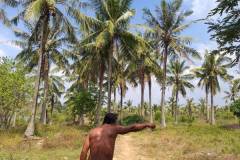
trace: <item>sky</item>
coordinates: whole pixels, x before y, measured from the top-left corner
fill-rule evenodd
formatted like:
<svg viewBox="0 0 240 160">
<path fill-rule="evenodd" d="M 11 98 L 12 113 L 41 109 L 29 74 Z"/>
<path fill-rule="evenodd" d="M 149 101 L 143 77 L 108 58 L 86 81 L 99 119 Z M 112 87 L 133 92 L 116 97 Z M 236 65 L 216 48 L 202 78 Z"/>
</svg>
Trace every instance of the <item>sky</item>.
<svg viewBox="0 0 240 160">
<path fill-rule="evenodd" d="M 193 39 L 191 46 L 197 50 L 203 57 L 205 49 L 212 50 L 218 46 L 214 40 L 210 40 L 210 34 L 206 31 L 208 30 L 207 25 L 203 22 L 199 22 L 192 25 L 185 31 L 183 33 L 184 36 L 191 36 Z M 188 21 L 195 20 L 205 18 L 211 9 L 215 8 L 217 4 L 214 0 L 184 0 L 182 10 L 192 10 L 193 14 L 186 20 Z M 16 40 L 16 38 L 12 32 L 12 31 L 8 29 L 0 23 L 0 56 L 6 56 L 12 58 L 14 58 L 22 49 L 16 46 L 11 43 L 12 40 Z M 144 24 L 145 22 L 143 18 L 142 9 L 144 8 L 148 8 L 154 13 L 156 5 L 159 5 L 161 0 L 134 0 L 132 6 L 136 10 L 136 14 L 132 22 L 134 24 Z M 140 103 L 140 95 L 141 97 L 140 87 L 132 88 L 134 87 L 129 86 L 129 88 L 124 99 L 126 101 L 131 100 L 135 106 Z M 181 97 L 179 98 L 180 104 L 185 104 L 187 98 L 191 98 L 194 98 L 195 102 L 198 102 L 200 98 L 204 98 L 205 96 L 204 92 L 201 88 L 195 87 L 194 91 L 188 90 L 186 98 Z M 154 79 L 152 90 L 152 104 L 160 104 L 161 91 L 160 87 Z M 222 106 L 225 104 L 225 100 L 223 99 L 224 95 L 223 91 L 228 90 L 228 84 L 221 81 L 221 92 L 216 95 L 214 101 L 216 105 Z M 6 11 L 10 16 L 15 15 L 19 10 L 8 9 L 7 7 Z M 148 102 L 148 88 L 146 83 L 145 98 L 146 102 Z M 171 96 L 171 88 L 168 88 L 166 94 L 167 98 Z M 190 64 L 191 67 L 198 66 L 202 63 L 194 63 Z M 230 71 L 234 76 L 237 73 L 235 68 Z M 193 80 L 193 84 L 197 85 L 197 80 Z M 118 97 L 119 100 L 119 94 Z"/>
</svg>

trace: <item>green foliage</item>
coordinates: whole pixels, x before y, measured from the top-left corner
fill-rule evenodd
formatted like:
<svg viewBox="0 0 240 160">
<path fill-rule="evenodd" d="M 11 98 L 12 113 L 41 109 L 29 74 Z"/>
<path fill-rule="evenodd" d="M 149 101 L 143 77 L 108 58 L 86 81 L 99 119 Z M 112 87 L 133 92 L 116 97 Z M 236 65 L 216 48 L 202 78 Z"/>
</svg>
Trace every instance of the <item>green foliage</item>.
<svg viewBox="0 0 240 160">
<path fill-rule="evenodd" d="M 136 114 L 128 116 L 124 118 L 123 117 L 122 124 L 125 125 L 129 125 L 137 123 L 141 123 L 144 122 L 144 118 L 143 117 Z"/>
<path fill-rule="evenodd" d="M 216 116 L 218 120 L 219 118 L 219 123 L 224 123 L 224 121 L 230 120 L 235 121 L 235 117 L 236 118 L 233 113 L 234 112 L 232 112 L 228 109 L 224 109 L 226 108 L 222 109 L 218 109 L 216 113 Z"/>
<path fill-rule="evenodd" d="M 218 4 L 216 8 L 212 10 L 209 14 L 209 18 L 218 16 L 219 17 L 217 21 L 213 21 L 212 18 L 209 23 L 208 21 L 209 27 L 209 32 L 213 32 L 212 37 L 212 38 L 216 39 L 216 40 L 219 45 L 219 49 L 222 53 L 227 54 L 231 54 L 231 55 L 235 54 L 235 61 L 239 61 L 240 55 L 240 45 L 239 47 L 240 34 L 239 29 L 240 31 L 240 22 L 239 11 L 240 13 L 239 4 L 239 0 L 217 0 Z"/>
<path fill-rule="evenodd" d="M 185 115 L 181 115 L 180 118 L 180 122 L 192 124 L 194 122 L 195 118 L 193 117 L 188 117 L 190 116 L 183 114 Z"/>
<path fill-rule="evenodd" d="M 157 121 L 160 121 L 161 117 L 161 113 L 158 109 L 155 113 L 155 117 L 153 118 Z"/>
<path fill-rule="evenodd" d="M 240 99 L 239 99 L 237 100 L 230 105 L 230 109 L 232 113 L 233 111 L 233 114 L 239 118 L 240 121 Z"/>
<path fill-rule="evenodd" d="M 75 115 L 81 115 L 85 114 L 94 110 L 96 106 L 96 99 L 95 95 L 91 92 L 86 90 L 82 90 L 82 91 L 74 93 L 74 95 L 68 99 L 67 104 L 68 106 L 72 107 L 72 114 Z"/>
<path fill-rule="evenodd" d="M 9 59 L 5 58 L 1 58 L 0 61 L 0 76 L 1 74 L 0 83 L 0 128 L 9 128 L 11 124 L 14 113 L 19 112 L 28 102 L 30 94 L 31 96 L 30 84 L 28 80 L 25 76 L 25 72 L 22 66 Z"/>
<path fill-rule="evenodd" d="M 194 75 L 190 74 L 186 74 L 186 71 L 189 70 L 189 66 L 186 66 L 185 63 L 187 62 L 183 61 L 181 63 L 178 59 L 177 61 L 171 61 L 167 71 L 168 73 L 168 78 L 167 76 L 168 81 L 168 85 L 174 86 L 173 87 L 173 92 L 174 94 L 179 93 L 184 97 L 185 97 L 187 93 L 186 92 L 186 88 L 187 88 L 191 89 L 195 87 L 194 86 L 190 81 L 194 78 Z M 178 94 L 177 95 L 178 97 Z"/>
</svg>

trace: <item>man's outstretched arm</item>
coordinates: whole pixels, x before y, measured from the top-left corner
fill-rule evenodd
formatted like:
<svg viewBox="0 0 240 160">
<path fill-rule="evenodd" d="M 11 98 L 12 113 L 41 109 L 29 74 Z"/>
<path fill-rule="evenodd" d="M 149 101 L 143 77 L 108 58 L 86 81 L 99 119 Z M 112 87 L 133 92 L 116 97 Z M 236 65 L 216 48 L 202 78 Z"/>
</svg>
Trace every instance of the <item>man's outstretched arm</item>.
<svg viewBox="0 0 240 160">
<path fill-rule="evenodd" d="M 80 157 L 80 160 L 87 160 L 88 151 L 90 146 L 89 141 L 89 135 L 88 135 L 85 140 L 84 145 L 83 145 Z"/>
<path fill-rule="evenodd" d="M 146 128 L 149 128 L 154 129 L 156 126 L 154 124 L 148 123 L 144 123 L 146 124 L 137 124 L 131 125 L 126 127 L 118 125 L 116 128 L 117 132 L 117 134 L 125 134 L 131 132 L 135 132 L 140 131 Z"/>
</svg>

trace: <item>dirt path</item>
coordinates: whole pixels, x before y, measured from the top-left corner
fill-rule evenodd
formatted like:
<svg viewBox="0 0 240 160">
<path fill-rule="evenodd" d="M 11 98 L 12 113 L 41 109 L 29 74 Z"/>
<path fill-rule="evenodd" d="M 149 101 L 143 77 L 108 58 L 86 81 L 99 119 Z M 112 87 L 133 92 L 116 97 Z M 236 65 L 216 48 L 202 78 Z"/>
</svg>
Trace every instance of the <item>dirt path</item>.
<svg viewBox="0 0 240 160">
<path fill-rule="evenodd" d="M 132 138 L 131 134 L 129 135 L 118 136 L 116 143 L 114 156 L 113 160 L 149 160 L 151 159 L 141 156 L 143 155 L 138 153 L 143 152 L 134 142 L 133 136 Z"/>
</svg>

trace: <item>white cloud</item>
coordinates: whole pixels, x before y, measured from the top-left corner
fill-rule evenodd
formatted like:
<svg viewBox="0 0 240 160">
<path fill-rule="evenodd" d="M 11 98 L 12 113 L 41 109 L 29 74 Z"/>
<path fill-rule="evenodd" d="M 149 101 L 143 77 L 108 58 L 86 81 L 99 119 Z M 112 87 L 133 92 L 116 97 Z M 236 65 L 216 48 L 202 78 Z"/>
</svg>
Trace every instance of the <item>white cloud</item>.
<svg viewBox="0 0 240 160">
<path fill-rule="evenodd" d="M 0 49 L 0 57 L 2 57 L 6 56 L 5 52 L 4 51 Z"/>
<path fill-rule="evenodd" d="M 11 41 L 9 40 L 3 40 L 1 37 L 0 39 L 0 44 L 8 47 L 13 48 L 17 50 L 21 50 L 21 47 L 18 46 Z"/>
<path fill-rule="evenodd" d="M 195 47 L 198 52 L 202 55 L 204 54 L 206 50 L 210 51 L 216 49 L 217 47 L 217 43 L 214 41 L 209 41 L 205 43 L 198 43 L 194 45 L 197 47 Z"/>
<path fill-rule="evenodd" d="M 194 12 L 190 18 L 193 19 L 201 19 L 206 18 L 209 12 L 217 6 L 217 4 L 216 0 L 185 0 L 186 3 L 191 3 L 191 8 L 193 11 Z"/>
</svg>

